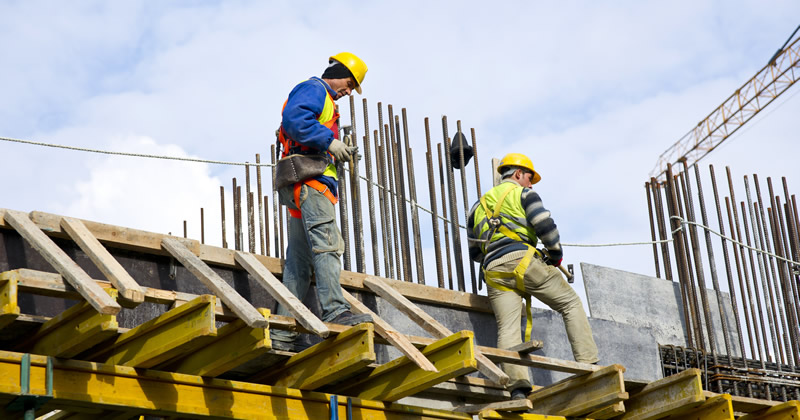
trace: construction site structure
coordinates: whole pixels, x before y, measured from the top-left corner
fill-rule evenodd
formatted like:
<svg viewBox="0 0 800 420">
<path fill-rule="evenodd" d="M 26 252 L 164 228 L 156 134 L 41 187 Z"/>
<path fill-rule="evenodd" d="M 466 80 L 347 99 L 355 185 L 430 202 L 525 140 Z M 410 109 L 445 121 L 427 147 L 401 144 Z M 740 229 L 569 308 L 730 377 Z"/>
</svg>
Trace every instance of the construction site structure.
<svg viewBox="0 0 800 420">
<path fill-rule="evenodd" d="M 371 313 L 376 322 L 349 327 L 319 322 L 315 305 L 298 302 L 276 278 L 281 275 L 281 260 L 202 244 L 198 241 L 38 212 L 26 213 L 0 209 L 0 393 L 4 418 L 31 418 L 51 413 L 49 418 L 132 418 L 143 415 L 173 418 L 382 419 L 481 419 L 652 418 L 798 418 L 798 401 L 770 401 L 704 391 L 702 370 L 690 368 L 664 378 L 647 381 L 627 378 L 624 365 L 596 366 L 540 355 L 550 339 L 529 343 L 526 349 L 503 350 L 480 344 L 492 341 L 493 318 L 485 297 L 345 271 L 341 278 L 354 312 Z M 507 379 L 496 363 L 515 363 L 562 376 L 540 381 L 528 400 L 512 401 L 502 385 Z M 301 332 L 309 347 L 298 354 L 271 349 L 269 329 L 288 329 Z M 608 334 L 611 322 L 592 319 L 602 354 L 612 355 L 608 342 L 637 342 L 634 329 Z M 269 309 L 278 301 L 292 308 L 293 318 L 272 315 Z M 552 311 L 540 311 L 542 318 L 552 316 Z M 584 272 L 599 269 L 584 265 Z M 623 360 L 624 355 L 603 356 Z M 557 353 L 558 344 L 546 353 Z"/>
</svg>

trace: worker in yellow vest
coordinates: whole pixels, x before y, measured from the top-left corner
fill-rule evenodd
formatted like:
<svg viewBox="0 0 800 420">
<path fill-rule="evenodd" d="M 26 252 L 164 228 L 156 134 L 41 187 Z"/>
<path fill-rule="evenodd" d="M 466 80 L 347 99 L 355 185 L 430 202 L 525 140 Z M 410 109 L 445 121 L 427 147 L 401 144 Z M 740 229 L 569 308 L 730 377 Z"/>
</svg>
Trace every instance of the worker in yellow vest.
<svg viewBox="0 0 800 420">
<path fill-rule="evenodd" d="M 328 66 L 320 77 L 313 77 L 298 84 L 290 93 L 283 107 L 281 127 L 278 131 L 278 149 L 282 150 L 276 171 L 276 183 L 281 204 L 287 206 L 291 217 L 288 226 L 288 244 L 282 282 L 295 296 L 302 300 L 309 289 L 312 270 L 315 277 L 317 296 L 322 307 L 322 321 L 350 325 L 372 321 L 371 315 L 353 314 L 343 295 L 339 279 L 341 268 L 340 258 L 344 250 L 344 242 L 336 222 L 335 205 L 338 200 L 338 175 L 334 161 L 348 161 L 358 150 L 338 139 L 338 112 L 334 101 L 350 95 L 353 90 L 359 93 L 368 67 L 360 58 L 348 51 L 330 57 Z M 295 351 L 294 341 L 298 333 L 274 329 L 271 334 L 274 349 Z M 277 315 L 290 316 L 290 311 L 278 304 Z"/>
<path fill-rule="evenodd" d="M 540 181 L 541 177 L 527 156 L 512 152 L 502 159 L 497 169 L 502 177 L 502 182 L 487 192 L 471 209 L 467 223 L 470 257 L 481 264 L 482 275 L 488 286 L 488 296 L 497 321 L 497 348 L 506 349 L 522 343 L 521 327 L 522 299 L 526 299 L 527 319 L 525 340 L 529 342 L 531 327 L 530 296 L 535 297 L 562 315 L 575 361 L 587 363 L 598 363 L 598 352 L 587 317 L 579 297 L 556 268 L 561 264 L 563 254 L 558 231 L 549 211 L 544 208 L 540 196 L 529 187 Z M 503 371 L 511 378 L 507 385 L 513 399 L 525 398 L 532 388 L 528 367 L 503 363 Z M 547 250 L 541 251 L 536 248 L 539 239 Z"/>
</svg>

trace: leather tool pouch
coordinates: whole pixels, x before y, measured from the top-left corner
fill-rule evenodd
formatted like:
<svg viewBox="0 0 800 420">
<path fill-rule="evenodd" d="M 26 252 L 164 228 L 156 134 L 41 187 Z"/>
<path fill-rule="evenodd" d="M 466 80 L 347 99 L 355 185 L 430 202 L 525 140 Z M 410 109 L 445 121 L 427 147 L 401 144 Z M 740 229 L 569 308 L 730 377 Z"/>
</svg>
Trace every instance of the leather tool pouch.
<svg viewBox="0 0 800 420">
<path fill-rule="evenodd" d="M 275 188 L 279 189 L 292 184 L 323 174 L 329 163 L 328 158 L 323 155 L 308 155 L 292 154 L 281 159 L 277 162 L 276 171 Z"/>
</svg>

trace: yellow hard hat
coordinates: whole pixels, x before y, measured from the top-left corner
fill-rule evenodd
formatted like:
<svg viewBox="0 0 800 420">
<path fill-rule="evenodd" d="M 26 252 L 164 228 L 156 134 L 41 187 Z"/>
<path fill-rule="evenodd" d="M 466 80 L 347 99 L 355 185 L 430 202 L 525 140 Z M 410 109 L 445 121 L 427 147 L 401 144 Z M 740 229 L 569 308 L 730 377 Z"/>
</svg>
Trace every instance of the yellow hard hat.
<svg viewBox="0 0 800 420">
<path fill-rule="evenodd" d="M 502 173 L 504 167 L 512 166 L 524 168 L 529 170 L 534 173 L 532 180 L 532 184 L 538 183 L 541 179 L 540 174 L 535 170 L 531 160 L 526 156 L 522 154 L 518 153 L 510 153 L 504 156 L 497 168 L 498 173 Z"/>
<path fill-rule="evenodd" d="M 353 54 L 348 52 L 342 52 L 330 57 L 331 60 L 335 60 L 343 64 L 352 74 L 356 82 L 355 90 L 360 94 L 362 94 L 362 90 L 360 86 L 364 79 L 365 75 L 368 70 L 367 66 L 360 58 Z"/>
</svg>

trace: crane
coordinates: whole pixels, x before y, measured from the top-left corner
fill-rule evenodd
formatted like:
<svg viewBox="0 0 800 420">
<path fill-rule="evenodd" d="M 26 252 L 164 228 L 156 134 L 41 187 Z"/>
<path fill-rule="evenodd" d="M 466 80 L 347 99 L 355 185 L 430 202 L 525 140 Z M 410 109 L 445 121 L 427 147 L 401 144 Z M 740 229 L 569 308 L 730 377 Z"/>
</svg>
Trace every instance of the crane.
<svg viewBox="0 0 800 420">
<path fill-rule="evenodd" d="M 665 180 L 667 163 L 674 164 L 686 158 L 687 168 L 694 164 L 713 150 L 788 89 L 800 78 L 800 37 L 787 47 L 786 45 L 800 28 L 799 25 L 782 48 L 777 51 L 768 64 L 760 70 L 706 117 L 659 156 L 658 160 L 650 175 L 661 182 Z"/>
</svg>

